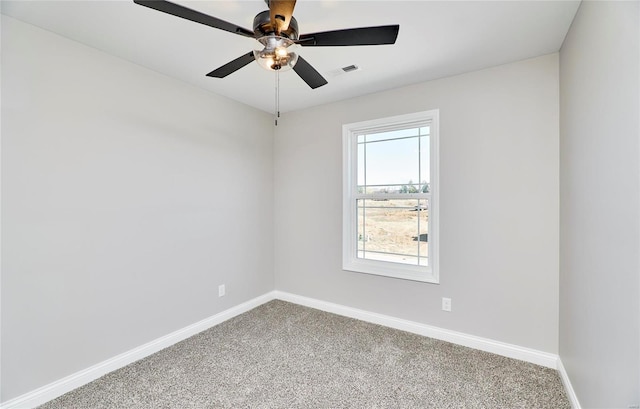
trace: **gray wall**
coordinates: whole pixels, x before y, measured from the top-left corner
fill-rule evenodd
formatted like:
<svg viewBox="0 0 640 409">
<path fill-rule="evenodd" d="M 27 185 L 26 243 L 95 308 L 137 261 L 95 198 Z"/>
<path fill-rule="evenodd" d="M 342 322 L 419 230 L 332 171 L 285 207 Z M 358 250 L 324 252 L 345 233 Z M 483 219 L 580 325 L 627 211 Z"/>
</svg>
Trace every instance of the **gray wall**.
<svg viewBox="0 0 640 409">
<path fill-rule="evenodd" d="M 276 130 L 274 151 L 275 215 L 275 269 L 277 289 L 305 296 L 553 353 L 558 350 L 558 154 L 558 54 L 533 59 L 291 113 L 284 116 Z M 441 284 L 437 285 L 343 271 L 341 267 L 342 207 L 342 175 L 341 128 L 342 124 L 436 108 L 440 108 L 441 190 Z M 441 297 L 452 297 L 452 313 L 441 312 Z"/>
<path fill-rule="evenodd" d="M 273 127 L 270 115 L 192 87 L 4 16 L 2 20 L 2 378 L 2 402 L 73 373 L 265 293 L 273 289 L 272 206 L 273 195 L 272 162 Z M 217 285 L 227 284 L 227 297 L 217 297 Z"/>
<path fill-rule="evenodd" d="M 639 94 L 640 58 L 639 51 L 639 2 L 600 2 L 584 1 L 580 7 L 560 52 L 561 116 L 560 151 L 561 206 L 560 211 L 560 356 L 583 408 L 626 408 L 639 403 L 640 339 L 639 283 L 640 223 L 639 168 L 640 151 Z"/>
</svg>

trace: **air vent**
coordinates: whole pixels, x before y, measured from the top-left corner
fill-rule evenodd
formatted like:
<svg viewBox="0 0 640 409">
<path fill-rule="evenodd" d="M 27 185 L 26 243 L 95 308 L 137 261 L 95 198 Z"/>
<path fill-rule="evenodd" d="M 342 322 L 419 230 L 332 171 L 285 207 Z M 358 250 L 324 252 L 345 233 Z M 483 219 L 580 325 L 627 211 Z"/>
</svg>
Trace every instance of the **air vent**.
<svg viewBox="0 0 640 409">
<path fill-rule="evenodd" d="M 343 67 L 342 66 L 342 70 L 347 73 L 350 72 L 359 70 L 359 67 L 355 65 L 351 65 Z"/>
</svg>

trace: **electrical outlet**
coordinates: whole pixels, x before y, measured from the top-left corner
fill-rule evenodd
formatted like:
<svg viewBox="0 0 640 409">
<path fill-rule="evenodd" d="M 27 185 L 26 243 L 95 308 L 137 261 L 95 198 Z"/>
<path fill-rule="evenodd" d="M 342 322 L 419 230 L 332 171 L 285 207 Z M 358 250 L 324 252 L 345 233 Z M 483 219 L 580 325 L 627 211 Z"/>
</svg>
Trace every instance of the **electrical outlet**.
<svg viewBox="0 0 640 409">
<path fill-rule="evenodd" d="M 218 289 L 218 293 L 219 297 L 221 297 L 225 296 L 226 293 L 225 286 L 224 284 L 220 285 L 219 285 Z"/>
<path fill-rule="evenodd" d="M 444 298 L 443 296 L 442 301 L 442 310 L 445 311 L 451 312 L 451 299 L 449 298 Z"/>
</svg>

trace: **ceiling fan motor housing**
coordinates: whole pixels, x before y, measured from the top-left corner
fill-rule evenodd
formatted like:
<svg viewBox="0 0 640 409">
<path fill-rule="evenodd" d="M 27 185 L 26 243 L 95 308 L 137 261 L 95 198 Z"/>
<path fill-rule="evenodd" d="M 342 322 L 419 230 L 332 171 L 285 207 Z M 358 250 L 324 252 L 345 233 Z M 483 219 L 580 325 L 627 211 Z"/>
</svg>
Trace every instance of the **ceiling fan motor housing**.
<svg viewBox="0 0 640 409">
<path fill-rule="evenodd" d="M 270 15 L 270 11 L 266 10 L 256 15 L 253 24 L 253 28 L 256 38 L 259 38 L 265 36 L 276 35 L 276 29 L 271 21 Z M 292 15 L 287 30 L 282 30 L 278 35 L 294 41 L 298 40 L 298 25 L 296 20 Z"/>
</svg>

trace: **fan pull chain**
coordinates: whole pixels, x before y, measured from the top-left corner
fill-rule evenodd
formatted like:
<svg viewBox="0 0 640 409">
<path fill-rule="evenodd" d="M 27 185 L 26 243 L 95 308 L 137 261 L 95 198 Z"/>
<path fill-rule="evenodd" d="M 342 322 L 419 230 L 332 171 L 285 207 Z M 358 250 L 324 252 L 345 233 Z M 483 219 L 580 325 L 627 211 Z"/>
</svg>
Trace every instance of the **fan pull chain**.
<svg viewBox="0 0 640 409">
<path fill-rule="evenodd" d="M 279 94 L 280 88 L 279 71 L 276 71 L 275 74 L 275 126 L 278 126 L 278 119 L 280 116 L 280 96 Z"/>
</svg>

